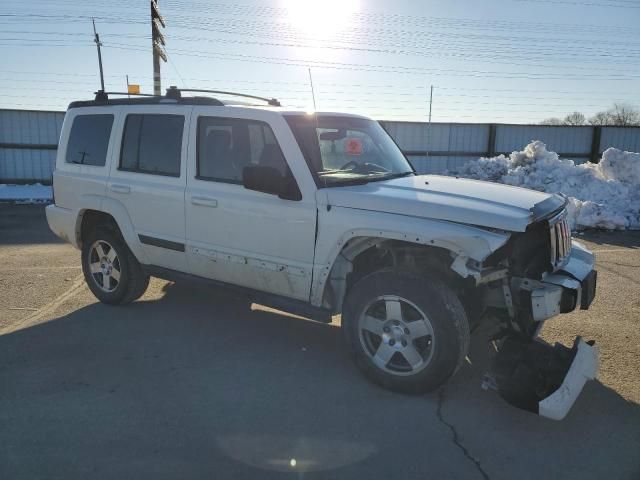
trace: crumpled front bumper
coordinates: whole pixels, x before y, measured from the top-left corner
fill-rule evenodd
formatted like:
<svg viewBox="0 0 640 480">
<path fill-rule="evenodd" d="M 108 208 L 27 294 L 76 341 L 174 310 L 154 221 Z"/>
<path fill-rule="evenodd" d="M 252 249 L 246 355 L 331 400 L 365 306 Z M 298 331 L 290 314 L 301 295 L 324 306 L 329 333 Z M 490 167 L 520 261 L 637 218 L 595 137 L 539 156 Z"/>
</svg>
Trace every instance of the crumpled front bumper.
<svg viewBox="0 0 640 480">
<path fill-rule="evenodd" d="M 502 341 L 494 358 L 490 372 L 484 378 L 483 387 L 497 390 L 501 397 L 514 406 L 554 420 L 562 420 L 566 416 L 578 397 L 587 381 L 596 379 L 598 368 L 598 350 L 596 346 L 577 337 L 572 348 L 557 343 L 553 346 L 539 339 L 529 342 L 517 337 L 509 337 Z"/>
<path fill-rule="evenodd" d="M 559 388 L 538 403 L 538 413 L 542 416 L 555 420 L 562 420 L 567 414 L 588 380 L 593 380 L 597 377 L 599 360 L 598 353 L 598 348 L 594 344 L 585 342 L 578 336 L 574 343 L 575 356 L 563 381 Z"/>
<path fill-rule="evenodd" d="M 577 308 L 588 309 L 595 296 L 597 277 L 597 272 L 594 268 L 595 264 L 595 256 L 584 245 L 573 240 L 571 254 L 567 262 L 560 270 L 544 277 L 537 287 L 531 290 L 531 308 L 533 319 L 537 321 L 543 321 L 561 313 L 567 313 Z"/>
<path fill-rule="evenodd" d="M 565 417 L 581 392 L 586 382 L 596 378 L 598 369 L 598 350 L 593 342 L 586 342 L 577 336 L 571 348 L 558 343 L 552 346 L 538 338 L 528 340 L 513 335 L 499 341 L 490 372 L 486 376 L 482 386 L 494 388 L 510 404 L 554 420 L 560 420 Z M 544 321 L 561 313 L 570 312 L 577 308 L 588 309 L 595 296 L 597 273 L 594 269 L 595 256 L 579 242 L 573 241 L 571 254 L 566 264 L 558 271 L 544 277 L 541 282 L 535 282 L 530 291 L 532 318 L 541 325 Z"/>
</svg>

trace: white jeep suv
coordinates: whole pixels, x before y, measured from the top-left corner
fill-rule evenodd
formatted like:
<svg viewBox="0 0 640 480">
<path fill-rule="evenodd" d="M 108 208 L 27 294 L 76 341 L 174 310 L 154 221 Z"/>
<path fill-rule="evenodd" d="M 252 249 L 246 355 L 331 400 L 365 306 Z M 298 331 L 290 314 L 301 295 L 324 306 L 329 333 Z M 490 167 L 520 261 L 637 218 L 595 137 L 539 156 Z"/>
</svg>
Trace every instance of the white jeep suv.
<svg viewBox="0 0 640 480">
<path fill-rule="evenodd" d="M 342 331 L 358 365 L 371 380 L 396 391 L 421 392 L 435 390 L 456 372 L 467 355 L 470 332 L 487 311 L 504 322 L 499 349 L 485 383 L 494 387 L 510 403 L 552 418 L 562 418 L 597 367 L 596 347 L 577 338 L 572 348 L 548 345 L 536 338 L 543 321 L 558 314 L 589 306 L 595 294 L 596 275 L 593 255 L 570 237 L 563 197 L 498 184 L 432 175 L 419 175 L 383 128 L 370 118 L 339 113 L 305 113 L 283 109 L 272 99 L 267 106 L 230 105 L 209 97 L 186 97 L 174 86 L 163 97 L 109 99 L 103 91 L 92 101 L 71 102 L 64 120 L 53 179 L 55 203 L 45 209 L 50 229 L 82 251 L 82 266 L 88 287 L 101 302 L 115 304 L 131 303 L 145 292 L 151 275 L 168 279 L 197 278 L 243 291 L 260 303 L 330 323 L 332 315 L 342 313 Z"/>
</svg>

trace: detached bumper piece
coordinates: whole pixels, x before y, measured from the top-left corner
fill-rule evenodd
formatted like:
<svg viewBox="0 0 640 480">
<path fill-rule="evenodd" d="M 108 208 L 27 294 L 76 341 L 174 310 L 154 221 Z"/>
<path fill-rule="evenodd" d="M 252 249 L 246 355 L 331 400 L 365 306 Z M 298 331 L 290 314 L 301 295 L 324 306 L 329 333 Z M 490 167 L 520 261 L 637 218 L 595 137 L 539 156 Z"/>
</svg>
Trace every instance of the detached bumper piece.
<svg viewBox="0 0 640 480">
<path fill-rule="evenodd" d="M 484 387 L 497 390 L 501 397 L 514 406 L 554 420 L 562 420 L 567 414 L 582 390 L 586 382 L 596 378 L 598 366 L 598 351 L 592 341 L 588 343 L 577 337 L 572 348 L 556 343 L 553 347 L 539 339 L 529 342 L 516 337 L 508 337 L 503 340 L 493 361 L 491 371 L 485 376 Z"/>
</svg>

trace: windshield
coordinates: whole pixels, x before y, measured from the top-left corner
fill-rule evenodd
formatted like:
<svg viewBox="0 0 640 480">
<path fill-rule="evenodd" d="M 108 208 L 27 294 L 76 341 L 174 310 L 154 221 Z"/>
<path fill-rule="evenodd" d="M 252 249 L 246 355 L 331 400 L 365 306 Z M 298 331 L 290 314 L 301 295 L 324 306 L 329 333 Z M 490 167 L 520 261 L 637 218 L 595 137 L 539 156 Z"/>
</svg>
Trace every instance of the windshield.
<svg viewBox="0 0 640 480">
<path fill-rule="evenodd" d="M 285 117 L 291 128 L 310 168 L 319 186 L 332 186 L 382 180 L 414 174 L 414 170 L 395 143 L 379 124 L 372 120 L 353 117 L 322 115 L 292 115 Z"/>
</svg>

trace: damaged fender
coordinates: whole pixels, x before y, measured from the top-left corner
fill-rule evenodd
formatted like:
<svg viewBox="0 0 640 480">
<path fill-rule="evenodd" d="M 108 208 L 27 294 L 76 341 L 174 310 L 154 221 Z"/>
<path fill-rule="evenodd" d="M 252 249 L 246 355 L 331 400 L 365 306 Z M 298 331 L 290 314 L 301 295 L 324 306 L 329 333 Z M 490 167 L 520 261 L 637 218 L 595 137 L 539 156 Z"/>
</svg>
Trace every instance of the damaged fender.
<svg viewBox="0 0 640 480">
<path fill-rule="evenodd" d="M 443 248 L 453 253 L 459 265 L 466 265 L 467 261 L 481 262 L 494 251 L 506 243 L 510 235 L 502 232 L 493 232 L 482 228 L 443 221 L 417 218 L 407 223 L 407 216 L 326 205 L 319 207 L 318 220 L 318 237 L 316 241 L 313 282 L 311 293 L 311 303 L 316 306 L 322 306 L 325 288 L 330 280 L 339 282 L 344 281 L 349 270 L 352 259 L 365 249 L 375 245 L 376 241 L 396 240 L 423 245 Z M 341 295 L 337 295 L 337 305 L 331 306 L 337 310 L 341 304 Z M 469 274 L 464 267 L 461 275 Z"/>
</svg>

